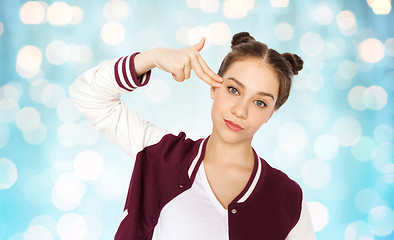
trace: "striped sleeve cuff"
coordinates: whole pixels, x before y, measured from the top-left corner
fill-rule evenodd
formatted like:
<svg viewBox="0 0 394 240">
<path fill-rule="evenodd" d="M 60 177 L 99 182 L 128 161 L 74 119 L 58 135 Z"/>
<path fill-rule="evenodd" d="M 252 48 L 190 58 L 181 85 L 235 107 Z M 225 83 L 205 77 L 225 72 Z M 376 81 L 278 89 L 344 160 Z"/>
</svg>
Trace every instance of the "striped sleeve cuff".
<svg viewBox="0 0 394 240">
<path fill-rule="evenodd" d="M 137 52 L 133 54 L 128 56 L 119 58 L 114 67 L 115 78 L 118 85 L 122 88 L 127 91 L 132 91 L 137 88 L 146 85 L 148 82 L 151 74 L 151 70 L 150 70 L 139 77 L 137 78 L 134 66 L 134 59 L 136 55 L 140 53 L 141 52 Z"/>
</svg>

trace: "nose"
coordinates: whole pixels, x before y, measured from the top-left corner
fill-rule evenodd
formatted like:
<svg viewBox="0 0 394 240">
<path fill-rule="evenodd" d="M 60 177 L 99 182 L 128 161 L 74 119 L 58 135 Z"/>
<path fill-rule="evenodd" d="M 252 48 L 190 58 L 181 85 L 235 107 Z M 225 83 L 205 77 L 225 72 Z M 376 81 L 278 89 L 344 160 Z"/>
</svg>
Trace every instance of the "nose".
<svg viewBox="0 0 394 240">
<path fill-rule="evenodd" d="M 247 109 L 247 105 L 243 101 L 239 101 L 232 107 L 231 111 L 233 115 L 239 118 L 246 119 L 248 115 Z"/>
</svg>

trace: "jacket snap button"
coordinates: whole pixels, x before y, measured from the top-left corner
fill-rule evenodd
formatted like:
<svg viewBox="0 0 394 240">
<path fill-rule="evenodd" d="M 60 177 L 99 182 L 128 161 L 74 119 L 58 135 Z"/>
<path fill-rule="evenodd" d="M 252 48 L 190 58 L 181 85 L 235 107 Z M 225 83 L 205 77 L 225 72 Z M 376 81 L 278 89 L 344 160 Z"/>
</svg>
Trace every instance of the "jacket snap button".
<svg viewBox="0 0 394 240">
<path fill-rule="evenodd" d="M 178 186 L 181 188 L 185 187 L 181 184 Z"/>
<path fill-rule="evenodd" d="M 236 214 L 237 212 L 237 210 L 236 209 L 232 209 L 231 212 L 231 213 Z"/>
</svg>

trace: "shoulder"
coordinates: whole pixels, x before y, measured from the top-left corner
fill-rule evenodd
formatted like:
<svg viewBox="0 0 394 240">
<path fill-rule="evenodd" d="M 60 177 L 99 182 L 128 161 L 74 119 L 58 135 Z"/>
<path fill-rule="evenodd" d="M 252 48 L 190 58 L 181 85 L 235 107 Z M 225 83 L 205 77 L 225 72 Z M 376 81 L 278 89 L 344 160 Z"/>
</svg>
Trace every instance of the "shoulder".
<svg viewBox="0 0 394 240">
<path fill-rule="evenodd" d="M 266 177 L 267 182 L 268 180 L 268 185 L 267 187 L 275 189 L 275 191 L 286 191 L 287 194 L 295 194 L 300 197 L 302 198 L 302 190 L 298 183 L 290 178 L 286 173 L 269 165 L 265 160 L 261 159 L 263 162 L 267 170 Z"/>
<path fill-rule="evenodd" d="M 146 156 L 147 155 L 152 159 L 164 159 L 168 162 L 177 162 L 184 161 L 188 159 L 192 159 L 194 155 L 198 152 L 199 147 L 203 139 L 194 140 L 187 137 L 186 133 L 181 132 L 177 135 L 173 134 L 174 133 L 169 133 L 165 135 L 155 144 L 149 146 L 142 150 L 141 154 Z"/>
</svg>

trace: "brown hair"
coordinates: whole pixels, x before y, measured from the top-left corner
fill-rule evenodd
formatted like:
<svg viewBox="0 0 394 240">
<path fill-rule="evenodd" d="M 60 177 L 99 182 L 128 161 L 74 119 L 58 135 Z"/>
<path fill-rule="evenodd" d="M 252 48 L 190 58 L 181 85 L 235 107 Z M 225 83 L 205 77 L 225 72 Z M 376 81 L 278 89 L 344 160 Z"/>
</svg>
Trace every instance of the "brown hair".
<svg viewBox="0 0 394 240">
<path fill-rule="evenodd" d="M 298 55 L 289 53 L 280 54 L 275 50 L 267 47 L 267 45 L 256 40 L 247 32 L 241 32 L 234 35 L 231 44 L 231 50 L 223 60 L 219 69 L 218 74 L 221 78 L 233 62 L 243 60 L 249 58 L 256 58 L 260 59 L 272 69 L 279 81 L 279 87 L 278 98 L 274 108 L 278 109 L 285 103 L 289 96 L 292 79 L 293 76 L 298 74 L 298 71 L 302 70 L 303 66 L 303 61 Z"/>
</svg>

